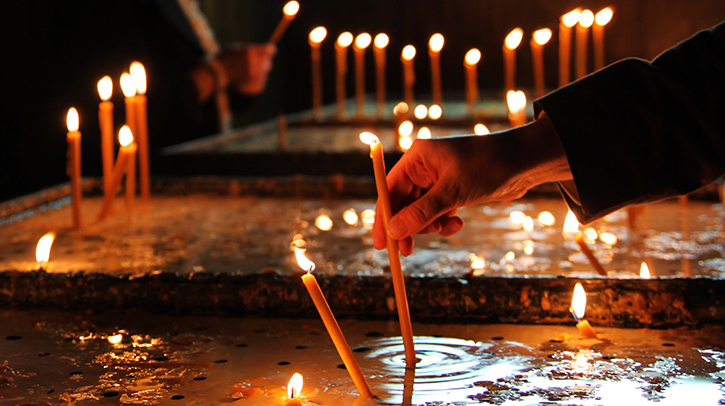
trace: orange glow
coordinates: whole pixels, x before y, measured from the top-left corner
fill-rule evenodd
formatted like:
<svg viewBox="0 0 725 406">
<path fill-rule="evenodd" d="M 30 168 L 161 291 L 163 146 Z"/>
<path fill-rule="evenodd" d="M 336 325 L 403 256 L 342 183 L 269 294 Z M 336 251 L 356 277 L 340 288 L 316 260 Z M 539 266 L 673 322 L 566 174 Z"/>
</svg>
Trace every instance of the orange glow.
<svg viewBox="0 0 725 406">
<path fill-rule="evenodd" d="M 572 299 L 570 310 L 574 313 L 577 319 L 583 319 L 585 313 L 586 303 L 586 293 L 582 287 L 581 283 L 577 283 L 574 289 Z"/>
<path fill-rule="evenodd" d="M 337 45 L 344 48 L 348 47 L 352 42 L 353 40 L 353 35 L 349 32 L 342 32 L 344 33 L 340 34 L 337 40 Z"/>
<path fill-rule="evenodd" d="M 283 11 L 284 14 L 289 17 L 294 17 L 298 12 L 300 7 L 298 2 L 296 1 L 290 1 L 284 6 Z"/>
<path fill-rule="evenodd" d="M 512 251 L 510 251 L 506 253 L 504 257 L 506 261 L 513 261 L 515 258 L 515 253 Z"/>
<path fill-rule="evenodd" d="M 132 143 L 134 139 L 132 133 L 130 129 L 127 125 L 124 125 L 119 131 L 119 141 L 120 145 L 124 147 L 127 146 Z"/>
<path fill-rule="evenodd" d="M 403 151 L 405 151 L 409 150 L 412 145 L 413 141 L 411 137 L 409 136 L 401 136 L 399 139 L 399 145 Z"/>
<path fill-rule="evenodd" d="M 587 10 L 583 10 L 580 16 L 579 20 L 579 24 L 583 27 L 587 28 L 591 26 L 593 24 L 594 20 L 594 16 L 591 10 L 585 9 Z"/>
<path fill-rule="evenodd" d="M 116 335 L 108 336 L 107 339 L 110 344 L 116 345 L 121 343 L 123 338 L 123 335 L 121 334 L 114 334 Z"/>
<path fill-rule="evenodd" d="M 316 218 L 315 222 L 315 226 L 319 229 L 323 231 L 327 231 L 331 230 L 333 226 L 333 222 L 329 216 L 325 215 L 321 215 Z"/>
<path fill-rule="evenodd" d="M 595 21 L 597 25 L 602 26 L 603 26 L 610 22 L 613 16 L 613 12 L 612 8 L 608 7 L 606 7 L 598 12 L 595 16 Z"/>
<path fill-rule="evenodd" d="M 563 234 L 564 238 L 571 238 L 572 234 L 578 232 L 579 224 L 578 220 L 573 212 L 570 209 L 567 213 L 563 226 Z"/>
<path fill-rule="evenodd" d="M 304 271 L 312 272 L 315 268 L 315 264 L 307 258 L 304 254 L 306 250 L 298 247 L 294 247 L 295 256 L 298 264 Z"/>
<path fill-rule="evenodd" d="M 388 44 L 389 42 L 389 38 L 386 34 L 382 33 L 381 33 L 377 35 L 376 34 L 374 41 L 374 46 L 379 49 L 385 48 Z"/>
<path fill-rule="evenodd" d="M 100 98 L 104 101 L 108 101 L 111 98 L 113 89 L 113 85 L 112 80 L 109 76 L 105 76 L 98 82 L 97 87 Z"/>
<path fill-rule="evenodd" d="M 359 136 L 360 140 L 364 143 L 368 145 L 374 145 L 380 142 L 378 137 L 375 135 L 369 132 L 362 132 Z"/>
<path fill-rule="evenodd" d="M 522 90 L 517 91 L 509 90 L 507 93 L 507 103 L 510 113 L 517 113 L 525 109 L 526 105 L 526 99 L 525 95 Z"/>
<path fill-rule="evenodd" d="M 310 43 L 317 44 L 321 43 L 325 38 L 327 34 L 327 30 L 324 27 L 320 26 L 321 27 L 317 27 L 311 31 L 309 35 L 309 39 Z"/>
<path fill-rule="evenodd" d="M 530 216 L 526 216 L 522 222 L 523 229 L 528 232 L 529 232 L 533 231 L 534 227 L 534 223 L 532 218 Z"/>
<path fill-rule="evenodd" d="M 651 275 L 648 267 L 646 263 L 644 262 L 641 263 L 640 272 L 640 277 L 644 279 L 650 279 L 651 277 Z"/>
<path fill-rule="evenodd" d="M 361 33 L 356 37 L 355 42 L 355 47 L 360 49 L 364 49 L 368 47 L 371 43 L 372 38 L 371 38 L 370 34 L 366 33 Z"/>
<path fill-rule="evenodd" d="M 581 15 L 581 9 L 577 8 L 566 14 L 561 17 L 561 22 L 567 27 L 572 27 L 578 23 Z"/>
<path fill-rule="evenodd" d="M 490 133 L 489 129 L 483 124 L 481 123 L 479 123 L 474 126 L 474 133 L 477 135 L 485 135 Z"/>
<path fill-rule="evenodd" d="M 444 37 L 439 33 L 435 33 L 437 34 L 432 35 L 429 41 L 429 47 L 430 51 L 436 53 L 440 52 L 443 47 L 445 42 Z"/>
<path fill-rule="evenodd" d="M 371 230 L 373 226 L 375 218 L 375 211 L 371 209 L 366 209 L 361 212 L 361 213 L 360 217 L 362 221 L 364 228 L 368 230 Z"/>
<path fill-rule="evenodd" d="M 133 77 L 128 73 L 122 73 L 120 80 L 120 85 L 123 93 L 125 97 L 133 97 L 136 93 L 136 86 L 134 82 Z"/>
<path fill-rule="evenodd" d="M 289 398 L 290 399 L 294 398 L 300 395 L 303 387 L 303 378 L 301 374 L 295 373 L 291 378 L 287 386 L 287 390 Z"/>
<path fill-rule="evenodd" d="M 465 58 L 465 64 L 469 66 L 473 66 L 475 65 L 480 61 L 481 57 L 481 53 L 478 49 L 474 48 L 472 48 L 466 53 Z"/>
<path fill-rule="evenodd" d="M 36 260 L 41 266 L 46 264 L 49 260 L 51 248 L 55 238 L 55 233 L 51 232 L 48 232 L 40 238 L 37 244 L 36 249 Z"/>
<path fill-rule="evenodd" d="M 481 270 L 485 267 L 485 262 L 484 258 L 480 257 L 475 254 L 472 253 L 468 255 L 471 261 L 471 268 L 475 270 Z"/>
<path fill-rule="evenodd" d="M 68 112 L 67 115 L 67 121 L 66 119 L 67 127 L 69 132 L 74 132 L 78 131 L 79 125 L 79 115 L 77 111 L 74 107 L 71 107 Z"/>
<path fill-rule="evenodd" d="M 402 53 L 402 58 L 407 61 L 408 61 L 412 60 L 415 56 L 416 55 L 416 51 L 415 47 L 411 45 L 408 45 L 403 48 Z"/>
<path fill-rule="evenodd" d="M 617 236 L 612 233 L 608 232 L 603 232 L 599 234 L 599 239 L 606 244 L 610 246 L 611 246 L 615 245 L 618 241 L 618 240 Z"/>
<path fill-rule="evenodd" d="M 146 93 L 147 87 L 147 83 L 146 72 L 144 66 L 139 62 L 133 62 L 130 67 L 130 74 L 133 79 L 134 84 L 136 88 L 137 93 L 142 95 Z"/>
<path fill-rule="evenodd" d="M 555 224 L 555 219 L 552 213 L 548 211 L 541 211 L 538 216 L 537 219 L 540 225 L 545 226 L 551 226 Z"/>
<path fill-rule="evenodd" d="M 505 45 L 508 49 L 513 50 L 517 48 L 521 42 L 523 37 L 523 30 L 517 27 L 510 32 L 506 37 L 505 41 Z"/>
<path fill-rule="evenodd" d="M 427 115 L 428 111 L 426 106 L 422 104 L 419 104 L 414 110 L 414 116 L 418 119 L 420 120 L 424 119 Z"/>
<path fill-rule="evenodd" d="M 399 102 L 393 109 L 393 114 L 397 116 L 407 114 L 409 110 L 409 106 L 404 102 Z"/>
<path fill-rule="evenodd" d="M 434 120 L 438 120 L 442 115 L 442 109 L 439 105 L 435 104 L 433 104 L 428 110 L 428 115 L 430 119 Z"/>
<path fill-rule="evenodd" d="M 552 35 L 552 31 L 548 28 L 544 28 L 536 31 L 533 34 L 534 41 L 539 45 L 545 45 L 551 39 Z"/>
<path fill-rule="evenodd" d="M 417 135 L 417 139 L 430 139 L 431 137 L 431 132 L 429 128 L 424 126 L 425 127 L 421 127 Z"/>
<path fill-rule="evenodd" d="M 414 128 L 413 124 L 410 120 L 406 120 L 401 123 L 398 130 L 399 135 L 404 137 L 409 136 L 412 134 Z"/>
<path fill-rule="evenodd" d="M 356 225 L 358 221 L 358 217 L 357 213 L 355 209 L 352 208 L 347 210 L 343 213 L 343 219 L 347 224 L 352 226 Z"/>
<path fill-rule="evenodd" d="M 511 212 L 509 216 L 510 220 L 513 224 L 522 224 L 526 216 L 526 215 L 521 211 L 516 210 Z"/>
</svg>

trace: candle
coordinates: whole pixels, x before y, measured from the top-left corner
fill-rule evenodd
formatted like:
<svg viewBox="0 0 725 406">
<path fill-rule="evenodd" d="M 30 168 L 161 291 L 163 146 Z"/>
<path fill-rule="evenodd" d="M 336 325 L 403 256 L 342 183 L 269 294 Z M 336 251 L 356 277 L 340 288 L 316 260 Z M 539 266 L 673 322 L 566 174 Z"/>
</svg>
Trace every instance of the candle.
<svg viewBox="0 0 725 406">
<path fill-rule="evenodd" d="M 579 222 L 573 212 L 569 210 L 566 216 L 563 227 L 563 234 L 565 239 L 569 239 L 573 235 L 574 240 L 580 247 L 582 251 L 588 259 L 593 268 L 602 276 L 606 276 L 607 272 L 601 265 L 588 246 L 582 235 L 578 230 L 579 226 Z"/>
<path fill-rule="evenodd" d="M 147 84 L 145 68 L 140 62 L 133 62 L 130 67 L 130 73 L 133 79 L 136 89 L 136 96 L 134 96 L 136 108 L 136 132 L 133 133 L 136 139 L 138 145 L 139 161 L 139 173 L 141 197 L 144 202 L 148 201 L 150 194 L 150 179 L 149 156 L 148 137 L 147 114 L 147 99 L 145 94 L 147 89 Z"/>
<path fill-rule="evenodd" d="M 128 73 L 123 73 L 120 79 L 120 83 L 122 91 L 125 97 L 126 119 L 126 124 L 134 135 L 136 132 L 136 112 L 137 110 L 135 106 L 136 102 L 135 96 L 136 94 L 136 86 L 132 76 Z"/>
<path fill-rule="evenodd" d="M 526 98 L 524 92 L 519 90 L 520 91 L 509 90 L 507 93 L 507 105 L 509 110 L 509 114 L 508 116 L 511 127 L 517 127 L 526 124 Z"/>
<path fill-rule="evenodd" d="M 430 139 L 432 135 L 431 136 L 431 132 L 429 128 L 425 126 L 424 126 L 419 129 L 416 139 Z"/>
<path fill-rule="evenodd" d="M 286 401 L 285 406 L 302 406 L 302 403 L 299 397 L 301 393 L 303 386 L 303 378 L 301 374 L 295 373 L 291 378 L 287 386 L 288 398 L 287 403 Z"/>
<path fill-rule="evenodd" d="M 126 163 L 125 186 L 125 200 L 127 211 L 131 213 L 134 202 L 135 192 L 136 186 L 135 182 L 136 176 L 136 153 L 129 154 L 127 165 Z M 138 143 L 134 143 L 139 147 L 138 149 L 140 150 L 140 146 Z"/>
<path fill-rule="evenodd" d="M 484 124 L 480 123 L 479 123 L 474 126 L 474 134 L 477 135 L 485 135 L 490 133 L 490 131 Z"/>
<path fill-rule="evenodd" d="M 399 254 L 398 241 L 390 237 L 386 231 L 388 253 L 397 309 L 399 318 L 406 359 L 406 368 L 415 369 L 416 355 L 414 347 L 413 334 L 410 318 L 404 278 Z M 379 204 L 378 209 L 382 211 L 383 224 L 387 227 L 392 216 L 392 210 L 389 195 L 384 158 L 382 147 L 377 136 L 368 132 L 362 132 L 360 136 L 361 141 L 370 146 L 370 155 L 372 159 Z"/>
<path fill-rule="evenodd" d="M 110 76 L 104 76 L 97 84 L 99 95 L 102 101 L 99 105 L 99 121 L 101 133 L 101 148 L 103 168 L 104 194 L 108 193 L 111 173 L 113 166 L 113 103 L 108 100 L 112 97 L 113 84 Z"/>
<path fill-rule="evenodd" d="M 289 1 L 283 8 L 283 17 L 270 38 L 268 42 L 274 44 L 276 44 L 282 36 L 291 22 L 295 17 L 299 10 L 299 3 L 296 1 Z"/>
<path fill-rule="evenodd" d="M 377 112 L 380 117 L 384 116 L 385 112 L 386 86 L 385 73 L 386 57 L 385 50 L 389 42 L 389 38 L 385 33 L 381 33 L 375 36 L 373 49 L 376 67 L 376 84 L 377 106 Z"/>
<path fill-rule="evenodd" d="M 585 313 L 586 303 L 586 293 L 580 283 L 576 283 L 573 294 L 571 305 L 569 310 L 577 323 L 576 327 L 577 327 L 585 338 L 598 338 L 596 333 L 593 329 L 588 321 L 583 319 Z"/>
<path fill-rule="evenodd" d="M 649 279 L 651 278 L 651 274 L 646 262 L 643 261 L 641 264 L 639 276 L 644 279 Z"/>
<path fill-rule="evenodd" d="M 104 198 L 98 217 L 99 221 L 103 220 L 109 213 L 117 190 L 124 174 L 128 174 L 128 164 L 135 155 L 137 151 L 137 147 L 130 129 L 126 124 L 119 130 L 119 142 L 121 145 L 112 173 L 109 192 Z"/>
<path fill-rule="evenodd" d="M 53 243 L 55 238 L 55 233 L 51 232 L 48 232 L 41 237 L 38 242 L 36 248 L 36 261 L 39 268 L 43 268 L 48 263 L 51 249 Z"/>
<path fill-rule="evenodd" d="M 569 83 L 571 75 L 570 73 L 571 55 L 571 28 L 579 22 L 581 12 L 578 8 L 560 17 L 559 32 L 559 86 L 562 87 Z"/>
<path fill-rule="evenodd" d="M 432 35 L 429 41 L 429 54 L 431 66 L 432 94 L 433 104 L 442 105 L 441 75 L 440 68 L 440 52 L 444 44 L 444 37 L 439 33 Z"/>
<path fill-rule="evenodd" d="M 506 36 L 503 48 L 505 69 L 505 90 L 507 91 L 515 88 L 516 58 L 515 51 L 520 44 L 523 37 L 523 30 L 518 27 L 514 29 Z"/>
<path fill-rule="evenodd" d="M 412 106 L 414 101 L 413 88 L 415 81 L 414 62 L 414 58 L 416 54 L 416 50 L 414 46 L 410 45 L 406 45 L 401 52 L 401 60 L 403 67 L 404 101 L 408 106 Z"/>
<path fill-rule="evenodd" d="M 589 10 L 582 10 L 576 30 L 576 73 L 577 79 L 581 78 L 587 75 L 587 46 L 589 30 L 594 21 L 594 14 Z"/>
<path fill-rule="evenodd" d="M 545 28 L 535 31 L 533 34 L 530 43 L 534 70 L 535 98 L 539 98 L 545 94 L 545 75 L 544 70 L 543 47 L 550 40 L 552 33 L 550 29 Z"/>
<path fill-rule="evenodd" d="M 360 395 L 364 397 L 373 397 L 371 392 L 355 358 L 325 298 L 315 277 L 312 273 L 316 265 L 304 256 L 305 250 L 295 247 L 295 254 L 298 264 L 303 270 L 307 270 L 306 274 L 302 276 L 302 280 L 314 304 L 317 309 L 328 332 L 350 376 Z"/>
<path fill-rule="evenodd" d="M 435 104 L 433 104 L 428 110 L 428 117 L 432 120 L 437 120 L 441 118 L 442 114 L 442 109 L 439 105 Z"/>
<path fill-rule="evenodd" d="M 361 117 L 364 113 L 365 93 L 365 68 L 364 70 L 365 52 L 366 48 L 371 44 L 371 36 L 367 33 L 361 33 L 356 38 L 353 46 L 355 57 L 356 99 L 357 111 L 357 115 Z"/>
<path fill-rule="evenodd" d="M 613 18 L 613 11 L 610 7 L 606 7 L 598 12 L 595 16 L 594 24 L 592 29 L 594 53 L 594 62 L 595 70 L 601 69 L 604 65 L 604 27 Z"/>
<path fill-rule="evenodd" d="M 471 48 L 466 54 L 464 60 L 464 65 L 466 72 L 466 104 L 469 115 L 474 115 L 475 105 L 479 97 L 477 67 L 481 57 L 481 52 L 475 48 Z"/>
<path fill-rule="evenodd" d="M 74 228 L 80 228 L 81 224 L 81 201 L 82 197 L 81 182 L 81 134 L 78 130 L 79 126 L 79 116 L 77 110 L 73 107 L 68 110 L 66 123 L 68 131 L 67 136 L 68 149 L 67 158 L 67 170 L 71 183 L 72 209 L 72 220 Z"/>
<path fill-rule="evenodd" d="M 342 32 L 335 43 L 336 57 L 336 87 L 337 115 L 340 120 L 345 115 L 346 105 L 345 107 L 346 91 L 347 57 L 347 50 L 354 38 L 350 32 Z"/>
<path fill-rule="evenodd" d="M 322 93 L 321 53 L 320 50 L 320 44 L 325 39 L 327 32 L 325 28 L 320 26 L 312 30 L 309 35 L 309 43 L 311 48 L 312 80 L 312 113 L 314 117 L 319 117 L 321 115 Z"/>
<path fill-rule="evenodd" d="M 422 104 L 417 105 L 414 110 L 414 115 L 418 120 L 422 120 L 427 116 L 428 112 L 428 110 L 426 106 Z"/>
</svg>

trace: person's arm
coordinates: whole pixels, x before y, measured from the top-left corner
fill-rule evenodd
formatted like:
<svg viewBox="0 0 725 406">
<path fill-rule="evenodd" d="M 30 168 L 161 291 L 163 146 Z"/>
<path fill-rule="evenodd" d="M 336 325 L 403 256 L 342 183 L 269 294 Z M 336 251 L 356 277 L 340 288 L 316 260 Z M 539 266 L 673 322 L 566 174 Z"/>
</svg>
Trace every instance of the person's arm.
<svg viewBox="0 0 725 406">
<path fill-rule="evenodd" d="M 725 23 L 710 30 L 701 32 L 662 54 L 651 63 L 637 59 L 623 60 L 541 98 L 535 104 L 537 112 L 544 111 L 549 116 L 568 158 L 573 177 L 573 183 L 562 183 L 565 199 L 580 221 L 586 223 L 627 205 L 645 202 L 690 192 L 714 181 L 725 172 Z"/>
</svg>

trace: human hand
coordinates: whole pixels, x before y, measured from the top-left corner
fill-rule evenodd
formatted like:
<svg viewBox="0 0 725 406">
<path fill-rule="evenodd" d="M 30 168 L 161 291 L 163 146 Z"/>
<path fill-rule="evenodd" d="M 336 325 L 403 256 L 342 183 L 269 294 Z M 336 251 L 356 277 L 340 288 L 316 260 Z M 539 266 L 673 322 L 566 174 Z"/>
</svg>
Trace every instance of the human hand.
<svg viewBox="0 0 725 406">
<path fill-rule="evenodd" d="M 219 62 L 223 65 L 229 79 L 230 86 L 238 92 L 242 94 L 251 96 L 260 94 L 265 89 L 269 73 L 272 68 L 272 60 L 277 51 L 275 44 L 235 44 L 220 54 L 218 58 Z"/>
<path fill-rule="evenodd" d="M 529 124 L 514 129 L 482 136 L 460 136 L 417 140 L 387 175 L 392 210 L 395 214 L 388 225 L 390 237 L 399 241 L 400 252 L 406 256 L 413 252 L 412 235 L 436 232 L 444 236 L 455 234 L 463 227 L 463 220 L 455 214 L 459 207 L 491 201 L 516 199 L 524 195 L 531 187 L 547 181 L 572 179 L 565 154 L 547 117 L 543 117 Z M 381 250 L 387 246 L 386 231 L 383 223 L 381 210 L 376 210 L 376 219 L 373 229 L 374 247 Z"/>
</svg>

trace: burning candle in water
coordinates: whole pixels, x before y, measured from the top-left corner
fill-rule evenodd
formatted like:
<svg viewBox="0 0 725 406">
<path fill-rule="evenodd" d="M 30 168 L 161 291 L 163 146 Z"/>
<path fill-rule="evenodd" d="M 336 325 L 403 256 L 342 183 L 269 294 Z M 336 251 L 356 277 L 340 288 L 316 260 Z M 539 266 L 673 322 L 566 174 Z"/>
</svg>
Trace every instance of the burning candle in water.
<svg viewBox="0 0 725 406">
<path fill-rule="evenodd" d="M 604 28 L 611 20 L 613 16 L 613 11 L 611 7 L 606 7 L 598 12 L 595 16 L 594 23 L 592 30 L 594 53 L 594 66 L 596 70 L 601 69 L 604 65 Z"/>
<path fill-rule="evenodd" d="M 383 116 L 385 112 L 386 86 L 385 74 L 386 58 L 385 50 L 389 42 L 389 38 L 385 33 L 381 33 L 375 36 L 373 49 L 376 67 L 376 86 L 377 112 L 379 116 Z"/>
<path fill-rule="evenodd" d="M 43 268 L 49 261 L 50 254 L 51 248 L 55 238 L 55 233 L 51 232 L 48 232 L 41 237 L 38 242 L 36 248 L 36 261 L 39 267 L 39 268 Z"/>
<path fill-rule="evenodd" d="M 505 69 L 505 84 L 504 89 L 507 91 L 515 89 L 516 60 L 516 49 L 520 44 L 523 37 L 523 30 L 518 27 L 514 29 L 506 36 L 503 48 Z"/>
<path fill-rule="evenodd" d="M 432 84 L 432 99 L 434 104 L 442 105 L 441 73 L 440 70 L 440 54 L 445 42 L 444 37 L 439 33 L 432 35 L 429 41 L 429 54 L 431 66 Z"/>
<path fill-rule="evenodd" d="M 581 78 L 587 75 L 588 72 L 587 67 L 587 46 L 589 31 L 589 29 L 592 25 L 594 21 L 594 16 L 591 10 L 583 10 L 579 18 L 579 21 L 576 30 L 576 75 L 577 79 Z"/>
<path fill-rule="evenodd" d="M 466 72 L 466 102 L 469 115 L 473 115 L 474 113 L 475 104 L 478 100 L 479 96 L 478 87 L 478 82 L 477 67 L 481 57 L 481 52 L 475 48 L 471 48 L 466 54 L 464 60 L 464 65 Z"/>
<path fill-rule="evenodd" d="M 320 44 L 326 38 L 327 30 L 323 27 L 317 27 L 310 32 L 309 37 L 309 42 L 311 49 L 312 79 L 312 113 L 314 117 L 319 117 L 321 113 L 322 97 L 322 81 Z"/>
<path fill-rule="evenodd" d="M 300 396 L 303 386 L 303 378 L 301 374 L 295 373 L 291 378 L 287 386 L 288 398 L 287 403 L 286 401 L 285 406 L 302 406 L 302 402 Z"/>
<path fill-rule="evenodd" d="M 593 329 L 588 321 L 584 319 L 586 304 L 586 293 L 582 287 L 581 283 L 577 283 L 574 288 L 571 305 L 569 310 L 577 323 L 576 327 L 577 327 L 585 338 L 597 338 L 597 334 Z"/>
<path fill-rule="evenodd" d="M 353 46 L 355 57 L 355 67 L 356 89 L 356 98 L 357 112 L 358 116 L 362 116 L 364 114 L 365 94 L 365 51 L 372 41 L 370 34 L 366 33 L 362 33 L 357 36 Z"/>
<path fill-rule="evenodd" d="M 559 32 L 559 86 L 562 87 L 569 83 L 571 76 L 570 70 L 571 60 L 571 40 L 572 36 L 571 31 L 572 27 L 576 25 L 579 21 L 581 10 L 578 8 L 560 17 Z"/>
<path fill-rule="evenodd" d="M 579 245 L 582 251 L 588 259 L 593 268 L 601 275 L 606 277 L 607 272 L 601 265 L 592 252 L 586 243 L 582 234 L 578 231 L 579 227 L 579 223 L 573 212 L 569 210 L 566 216 L 563 227 L 563 235 L 565 239 L 569 239 L 573 237 L 574 241 Z"/>
<path fill-rule="evenodd" d="M 546 28 L 535 31 L 533 34 L 530 42 L 534 71 L 535 97 L 538 98 L 544 95 L 545 91 L 545 76 L 543 52 L 544 45 L 548 43 L 552 35 L 551 29 Z"/>
<path fill-rule="evenodd" d="M 101 142 L 103 170 L 104 190 L 104 194 L 108 193 L 111 174 L 113 167 L 113 104 L 110 100 L 113 89 L 113 84 L 110 76 L 104 76 L 97 84 L 99 95 L 102 101 L 99 105 L 99 121 L 101 133 Z"/>
<path fill-rule="evenodd" d="M 342 118 L 345 113 L 346 86 L 347 64 L 347 49 L 352 44 L 353 36 L 350 32 L 342 32 L 335 43 L 336 57 L 336 88 L 337 110 L 338 118 Z"/>
<path fill-rule="evenodd" d="M 526 124 L 526 98 L 523 91 L 519 91 L 509 90 L 507 93 L 507 105 L 509 110 L 509 114 L 508 116 L 511 127 L 517 127 Z"/>
<path fill-rule="evenodd" d="M 81 133 L 78 131 L 79 127 L 79 116 L 76 109 L 73 107 L 68 110 L 66 123 L 68 131 L 67 136 L 68 149 L 67 160 L 67 173 L 71 182 L 72 210 L 72 220 L 74 228 L 81 228 L 81 201 L 82 197 L 81 180 Z"/>
<path fill-rule="evenodd" d="M 135 102 L 136 112 L 135 116 L 136 122 L 136 132 L 133 133 L 135 137 L 138 146 L 139 160 L 139 173 L 141 197 L 143 201 L 148 201 L 150 194 L 150 177 L 147 118 L 147 99 L 145 94 L 147 89 L 147 85 L 146 72 L 144 66 L 139 62 L 133 62 L 130 67 L 130 73 L 133 79 L 136 89 Z"/>
<path fill-rule="evenodd" d="M 289 1 L 283 8 L 283 12 L 284 16 L 278 25 L 270 38 L 268 42 L 274 44 L 276 44 L 280 39 L 293 19 L 294 19 L 299 10 L 299 3 L 296 1 Z"/>
<path fill-rule="evenodd" d="M 410 45 L 406 45 L 401 52 L 401 60 L 403 67 L 404 101 L 408 106 L 412 106 L 414 102 L 413 88 L 415 81 L 414 62 L 414 58 L 416 54 L 416 50 L 414 46 Z"/>
</svg>

